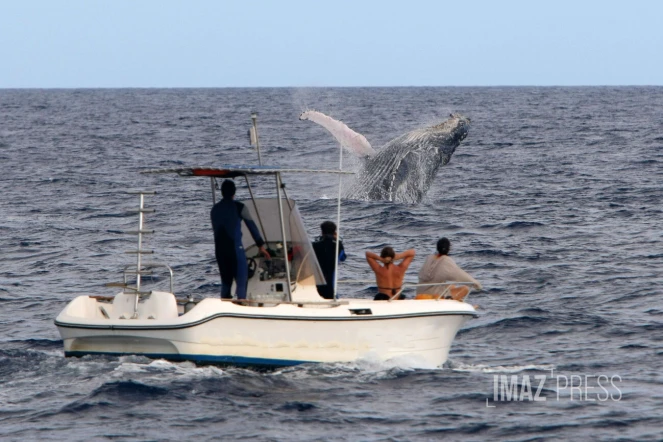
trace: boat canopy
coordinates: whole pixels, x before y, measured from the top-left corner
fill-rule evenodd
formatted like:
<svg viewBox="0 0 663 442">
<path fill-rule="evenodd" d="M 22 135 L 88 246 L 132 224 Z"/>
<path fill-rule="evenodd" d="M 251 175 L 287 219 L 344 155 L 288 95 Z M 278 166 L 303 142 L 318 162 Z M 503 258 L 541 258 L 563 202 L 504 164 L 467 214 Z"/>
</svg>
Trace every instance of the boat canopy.
<svg viewBox="0 0 663 442">
<path fill-rule="evenodd" d="M 291 278 L 301 284 L 326 284 L 325 279 L 321 270 L 298 209 L 294 200 L 283 200 L 283 215 L 285 222 L 285 231 L 290 268 Z M 260 231 L 263 238 L 271 247 L 279 242 L 283 248 L 278 202 L 278 198 L 254 198 L 256 199 L 242 201 L 250 212 Z M 258 254 L 257 247 L 245 223 L 242 223 L 242 240 L 243 246 L 249 256 Z"/>
<path fill-rule="evenodd" d="M 216 188 L 215 179 L 245 177 L 252 198 L 244 201 L 268 246 L 282 249 L 273 251 L 283 260 L 288 280 L 307 285 L 312 284 L 326 284 L 325 280 L 295 201 L 281 195 L 285 193 L 280 180 L 281 173 L 316 173 L 349 174 L 353 173 L 339 170 L 293 169 L 274 166 L 225 165 L 217 168 L 203 167 L 185 167 L 147 170 L 142 172 L 149 174 L 162 174 L 173 173 L 185 177 L 209 177 L 212 182 L 212 200 L 216 202 L 215 192 Z M 248 178 L 257 175 L 276 175 L 277 198 L 254 198 Z M 246 225 L 242 222 L 242 242 L 248 257 L 257 256 L 259 251 Z"/>
<path fill-rule="evenodd" d="M 192 167 L 176 168 L 154 169 L 148 170 L 141 172 L 147 174 L 155 174 L 174 173 L 184 177 L 192 176 L 209 177 L 232 178 L 249 175 L 270 175 L 284 173 L 320 173 L 343 174 L 352 174 L 352 172 L 339 170 L 298 169 L 286 168 L 275 166 L 254 166 L 232 165 L 227 165 L 216 168 L 204 167 Z"/>
</svg>

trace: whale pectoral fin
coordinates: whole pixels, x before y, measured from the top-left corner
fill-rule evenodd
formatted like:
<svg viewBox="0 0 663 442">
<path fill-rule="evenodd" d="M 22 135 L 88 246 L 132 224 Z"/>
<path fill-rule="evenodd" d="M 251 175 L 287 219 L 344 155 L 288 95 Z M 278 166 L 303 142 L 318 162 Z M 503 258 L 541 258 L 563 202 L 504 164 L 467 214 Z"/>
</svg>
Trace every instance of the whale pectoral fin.
<svg viewBox="0 0 663 442">
<path fill-rule="evenodd" d="M 299 118 L 301 120 L 310 120 L 320 125 L 330 132 L 339 143 L 350 152 L 361 157 L 371 156 L 376 152 L 364 136 L 354 131 L 342 122 L 334 119 L 320 112 L 312 110 L 302 112 Z"/>
</svg>

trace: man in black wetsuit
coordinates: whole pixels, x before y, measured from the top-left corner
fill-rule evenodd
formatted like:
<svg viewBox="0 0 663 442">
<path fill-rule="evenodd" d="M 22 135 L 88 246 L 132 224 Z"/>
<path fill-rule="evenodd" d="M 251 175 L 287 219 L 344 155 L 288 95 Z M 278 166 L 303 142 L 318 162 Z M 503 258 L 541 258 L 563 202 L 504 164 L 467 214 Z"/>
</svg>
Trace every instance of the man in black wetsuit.
<svg viewBox="0 0 663 442">
<path fill-rule="evenodd" d="M 221 187 L 222 200 L 215 204 L 211 210 L 211 219 L 214 233 L 215 245 L 215 254 L 219 268 L 222 282 L 221 291 L 221 298 L 228 299 L 232 298 L 231 291 L 233 280 L 235 280 L 237 299 L 246 299 L 246 295 L 248 279 L 248 267 L 245 253 L 242 242 L 241 220 L 243 220 L 260 251 L 267 259 L 271 258 L 264 246 L 265 242 L 262 237 L 246 206 L 240 202 L 234 201 L 236 187 L 234 182 L 230 180 L 224 180 Z"/>
<path fill-rule="evenodd" d="M 322 236 L 312 244 L 322 271 L 326 281 L 326 285 L 317 285 L 318 293 L 325 299 L 334 299 L 334 288 L 336 260 L 336 252 L 337 230 L 336 224 L 330 221 L 326 221 L 321 224 L 321 230 Z M 346 258 L 342 241 L 338 244 L 339 248 L 338 261 L 343 262 Z"/>
</svg>

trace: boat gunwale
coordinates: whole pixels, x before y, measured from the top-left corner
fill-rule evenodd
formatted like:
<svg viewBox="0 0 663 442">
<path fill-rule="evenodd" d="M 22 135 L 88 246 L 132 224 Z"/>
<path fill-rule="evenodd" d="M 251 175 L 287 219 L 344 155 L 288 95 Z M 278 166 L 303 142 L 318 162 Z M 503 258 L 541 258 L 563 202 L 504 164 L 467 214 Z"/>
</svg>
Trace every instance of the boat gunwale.
<svg viewBox="0 0 663 442">
<path fill-rule="evenodd" d="M 467 316 L 476 317 L 480 316 L 478 312 L 474 311 L 432 311 L 412 313 L 379 315 L 353 314 L 349 316 L 339 317 L 295 316 L 257 315 L 227 312 L 217 313 L 195 321 L 181 324 L 161 325 L 124 325 L 110 324 L 106 325 L 98 324 L 88 324 L 68 322 L 61 321 L 56 318 L 54 322 L 56 326 L 67 328 L 110 330 L 170 330 L 190 328 L 198 326 L 210 321 L 221 318 L 230 318 L 260 320 L 275 321 L 283 320 L 284 321 L 322 322 L 347 321 L 369 321 L 425 317 L 444 316 Z"/>
</svg>

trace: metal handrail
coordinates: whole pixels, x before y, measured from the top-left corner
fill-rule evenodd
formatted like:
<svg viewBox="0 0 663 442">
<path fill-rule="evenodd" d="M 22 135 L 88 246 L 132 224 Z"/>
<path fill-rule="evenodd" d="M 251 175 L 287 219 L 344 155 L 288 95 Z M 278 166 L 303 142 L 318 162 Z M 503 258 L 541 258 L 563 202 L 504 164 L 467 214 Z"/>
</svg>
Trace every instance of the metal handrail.
<svg viewBox="0 0 663 442">
<path fill-rule="evenodd" d="M 146 269 L 156 267 L 162 267 L 166 268 L 169 272 L 170 280 L 170 293 L 174 294 L 174 283 L 173 285 L 174 277 L 174 273 L 172 269 L 169 265 L 165 264 L 157 263 L 144 263 L 141 267 Z M 135 268 L 135 265 L 126 265 L 123 270 L 123 275 L 124 283 L 127 284 L 127 275 L 131 273 L 126 271 L 131 268 Z M 141 270 L 141 274 L 149 274 Z M 149 272 L 150 275 L 153 272 Z"/>
<path fill-rule="evenodd" d="M 312 301 L 291 301 L 269 300 L 251 300 L 245 299 L 241 300 L 235 299 L 219 299 L 220 301 L 225 302 L 231 302 L 239 305 L 248 304 L 263 304 L 278 305 L 282 304 L 289 305 L 326 305 L 332 307 L 343 305 L 349 305 L 349 301 L 345 300 Z"/>
<path fill-rule="evenodd" d="M 429 286 L 448 285 L 473 285 L 476 283 L 464 281 L 463 282 L 459 281 L 445 281 L 447 282 L 435 283 L 434 282 L 428 283 L 407 283 L 403 284 L 403 287 L 409 287 Z M 373 280 L 342 280 L 336 281 L 340 284 L 351 283 L 374 283 L 377 281 Z"/>
<path fill-rule="evenodd" d="M 435 283 L 404 283 L 401 287 L 395 294 L 390 297 L 388 301 L 397 300 L 397 299 L 406 287 L 407 288 L 429 286 L 443 286 L 446 288 L 433 299 L 438 300 L 449 294 L 451 286 L 461 285 L 462 286 L 468 286 L 469 290 L 466 296 L 469 296 L 475 283 L 463 281 L 464 282 L 456 281 L 445 281 L 447 282 Z M 375 280 L 340 280 L 336 283 L 375 283 Z"/>
</svg>

